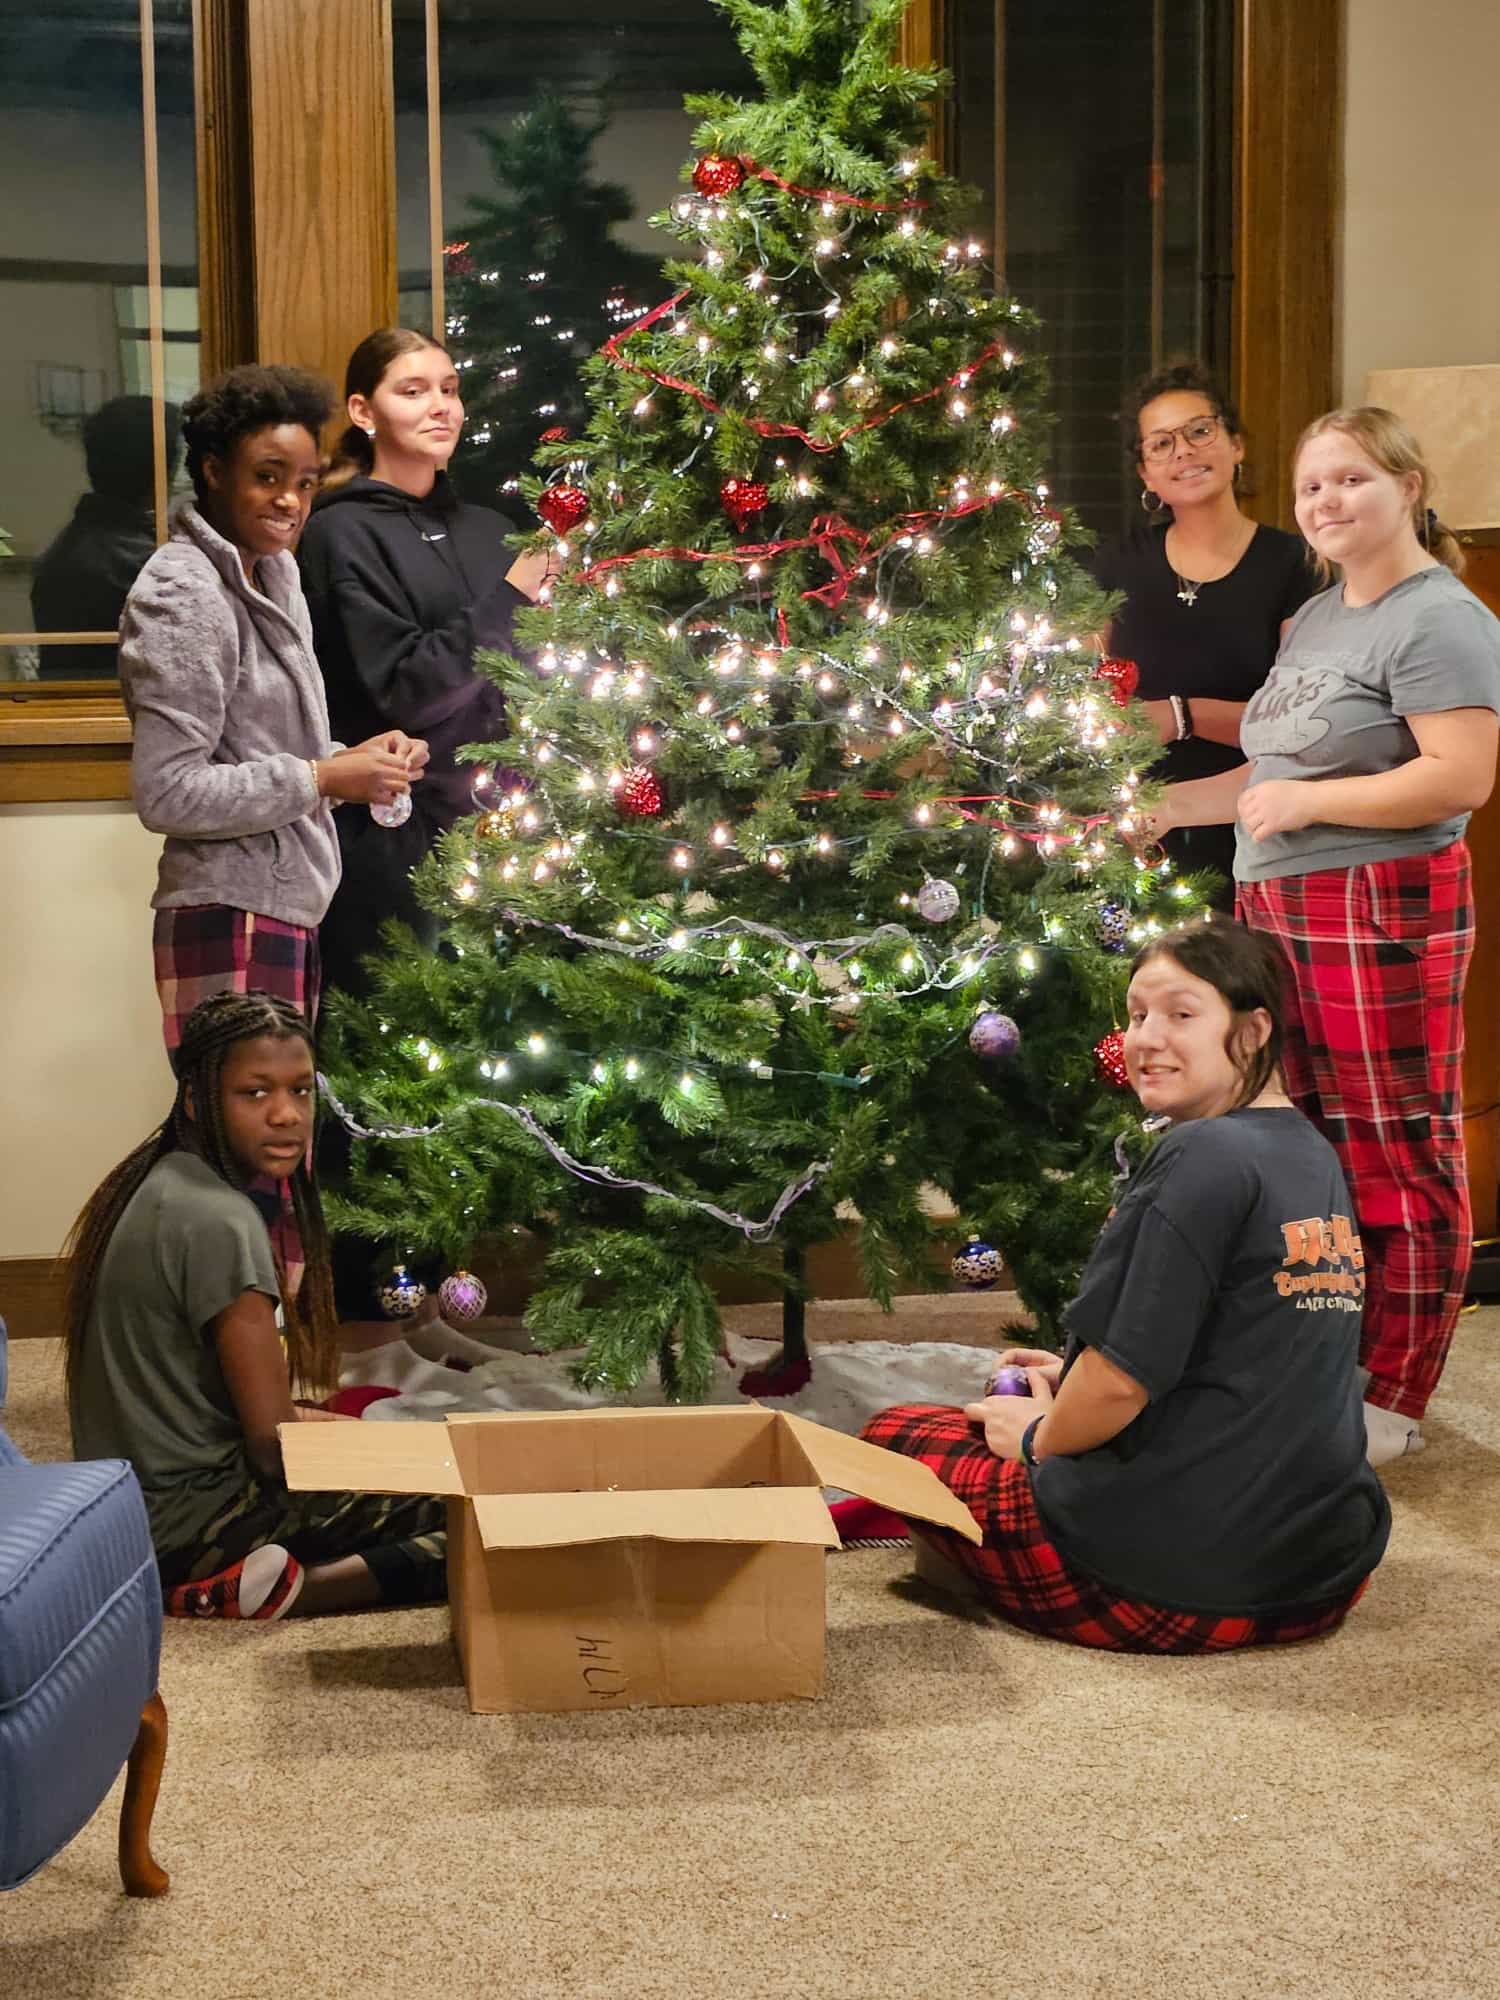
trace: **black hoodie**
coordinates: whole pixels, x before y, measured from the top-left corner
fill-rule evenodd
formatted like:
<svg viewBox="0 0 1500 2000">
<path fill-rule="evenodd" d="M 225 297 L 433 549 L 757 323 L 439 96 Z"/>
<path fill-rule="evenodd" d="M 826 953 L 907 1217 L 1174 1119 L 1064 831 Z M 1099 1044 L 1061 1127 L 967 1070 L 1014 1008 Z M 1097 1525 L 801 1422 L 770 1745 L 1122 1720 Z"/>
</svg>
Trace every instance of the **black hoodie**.
<svg viewBox="0 0 1500 2000">
<path fill-rule="evenodd" d="M 493 510 L 461 502 L 441 473 L 430 495 L 421 500 L 388 483 L 360 476 L 319 496 L 300 543 L 299 560 L 335 739 L 352 745 L 392 726 L 428 740 L 432 757 L 423 780 L 413 788 L 412 830 L 419 830 L 424 851 L 440 831 L 473 809 L 473 767 L 456 765 L 453 752 L 464 743 L 495 740 L 505 733 L 503 697 L 472 665 L 477 648 L 511 652 L 513 611 L 530 600 L 503 579 L 515 558 L 505 541 L 514 524 Z"/>
</svg>

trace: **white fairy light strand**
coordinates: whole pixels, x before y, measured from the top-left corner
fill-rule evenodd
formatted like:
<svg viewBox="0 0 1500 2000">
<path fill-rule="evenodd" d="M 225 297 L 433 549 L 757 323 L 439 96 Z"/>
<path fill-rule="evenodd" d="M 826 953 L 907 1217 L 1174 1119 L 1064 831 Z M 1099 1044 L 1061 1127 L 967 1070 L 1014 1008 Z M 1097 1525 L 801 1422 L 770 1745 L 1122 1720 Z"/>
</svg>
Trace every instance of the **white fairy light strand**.
<svg viewBox="0 0 1500 2000">
<path fill-rule="evenodd" d="M 585 1183 L 653 1195 L 706 1214 L 744 1235 L 750 1242 L 768 1241 L 789 1209 L 830 1170 L 831 1161 L 815 1161 L 784 1188 L 767 1216 L 758 1222 L 707 1201 L 677 1193 L 654 1182 L 623 1177 L 604 1167 L 589 1166 L 562 1148 L 528 1110 L 497 1099 L 476 1096 L 465 1101 L 463 1108 L 478 1106 L 501 1111 L 530 1135 L 573 1177 Z M 317 1073 L 321 1095 L 347 1131 L 355 1138 L 404 1141 L 436 1137 L 448 1120 L 441 1118 L 433 1125 L 372 1128 L 362 1126 L 336 1096 L 325 1074 Z"/>
</svg>

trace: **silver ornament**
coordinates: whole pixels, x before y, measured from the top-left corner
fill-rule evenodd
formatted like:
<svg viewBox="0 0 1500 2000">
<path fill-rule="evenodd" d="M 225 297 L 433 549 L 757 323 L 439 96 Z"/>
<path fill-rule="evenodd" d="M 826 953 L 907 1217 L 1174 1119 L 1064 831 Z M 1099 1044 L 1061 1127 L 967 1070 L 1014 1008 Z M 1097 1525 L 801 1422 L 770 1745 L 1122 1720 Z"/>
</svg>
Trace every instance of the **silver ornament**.
<svg viewBox="0 0 1500 2000">
<path fill-rule="evenodd" d="M 919 914 L 927 921 L 934 924 L 948 921 L 958 913 L 961 901 L 959 891 L 952 882 L 938 878 L 929 878 L 923 884 L 916 897 L 916 904 Z"/>
<path fill-rule="evenodd" d="M 372 803 L 369 808 L 372 819 L 381 827 L 392 830 L 401 826 L 410 818 L 412 810 L 412 796 L 408 791 L 399 794 L 388 803 Z"/>
</svg>

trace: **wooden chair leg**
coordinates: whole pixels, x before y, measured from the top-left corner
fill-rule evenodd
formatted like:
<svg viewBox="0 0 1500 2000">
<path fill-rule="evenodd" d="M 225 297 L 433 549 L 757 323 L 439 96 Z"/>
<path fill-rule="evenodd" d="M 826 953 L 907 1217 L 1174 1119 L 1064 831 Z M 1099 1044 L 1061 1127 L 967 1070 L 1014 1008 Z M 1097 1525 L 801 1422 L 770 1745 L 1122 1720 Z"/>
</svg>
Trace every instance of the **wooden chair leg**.
<svg viewBox="0 0 1500 2000">
<path fill-rule="evenodd" d="M 158 1897 L 168 1893 L 169 1876 L 156 1862 L 150 1850 L 150 1830 L 167 1749 L 168 1727 L 165 1705 L 157 1692 L 145 1703 L 137 1736 L 130 1753 L 119 1827 L 119 1865 L 125 1894 L 138 1897 Z"/>
</svg>

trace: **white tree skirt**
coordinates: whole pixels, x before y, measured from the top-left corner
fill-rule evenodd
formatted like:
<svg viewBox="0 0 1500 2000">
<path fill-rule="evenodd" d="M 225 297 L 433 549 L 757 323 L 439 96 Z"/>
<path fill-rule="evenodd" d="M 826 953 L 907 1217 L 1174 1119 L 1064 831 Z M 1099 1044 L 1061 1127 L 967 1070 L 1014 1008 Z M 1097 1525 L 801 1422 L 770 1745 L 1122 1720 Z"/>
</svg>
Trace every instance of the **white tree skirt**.
<svg viewBox="0 0 1500 2000">
<path fill-rule="evenodd" d="M 437 1324 L 429 1325 L 362 1354 L 346 1356 L 342 1386 L 379 1385 L 400 1391 L 369 1406 L 366 1421 L 441 1420 L 451 1413 L 516 1410 L 556 1410 L 598 1407 L 659 1407 L 665 1402 L 654 1368 L 630 1395 L 609 1400 L 578 1388 L 568 1372 L 575 1355 L 504 1351 Z M 766 1400 L 768 1405 L 855 1435 L 876 1412 L 902 1401 L 958 1405 L 982 1396 L 997 1350 L 939 1342 L 858 1341 L 811 1344 L 812 1378 L 797 1395 Z M 707 1402 L 726 1406 L 742 1402 L 737 1382 L 747 1368 L 766 1365 L 777 1352 L 777 1343 L 729 1335 L 733 1362 L 717 1361 Z M 444 1366 L 442 1357 L 456 1355 L 475 1364 L 467 1371 Z"/>
</svg>

